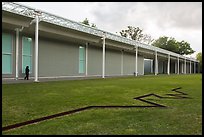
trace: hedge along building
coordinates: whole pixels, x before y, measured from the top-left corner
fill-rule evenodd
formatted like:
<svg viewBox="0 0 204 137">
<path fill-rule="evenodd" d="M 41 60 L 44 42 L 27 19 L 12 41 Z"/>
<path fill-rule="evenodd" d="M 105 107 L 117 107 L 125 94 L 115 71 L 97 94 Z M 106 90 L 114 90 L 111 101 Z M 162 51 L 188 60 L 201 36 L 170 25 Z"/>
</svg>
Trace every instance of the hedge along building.
<svg viewBox="0 0 204 137">
<path fill-rule="evenodd" d="M 33 78 L 36 82 L 41 78 L 79 77 L 90 76 L 99 76 L 103 78 L 110 76 L 144 75 L 144 59 L 147 58 L 154 60 L 153 71 L 156 75 L 159 73 L 168 73 L 166 74 L 175 73 L 179 74 L 182 73 L 196 73 L 197 64 L 197 60 L 185 57 L 169 51 L 135 41 L 91 27 L 42 11 L 38 11 L 32 8 L 14 3 L 6 2 L 2 2 L 2 75 L 3 79 L 19 79 L 24 77 L 24 71 L 26 66 L 28 65 L 30 69 L 30 77 Z"/>
</svg>

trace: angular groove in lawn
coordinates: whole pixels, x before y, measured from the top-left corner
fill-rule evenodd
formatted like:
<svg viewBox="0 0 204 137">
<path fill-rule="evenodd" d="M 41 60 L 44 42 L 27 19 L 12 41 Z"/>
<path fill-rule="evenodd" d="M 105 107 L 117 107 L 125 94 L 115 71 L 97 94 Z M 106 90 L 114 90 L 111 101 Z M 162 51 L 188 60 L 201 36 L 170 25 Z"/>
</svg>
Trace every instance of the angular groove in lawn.
<svg viewBox="0 0 204 137">
<path fill-rule="evenodd" d="M 180 86 L 179 88 L 175 88 L 171 90 L 180 94 L 165 94 L 167 95 L 174 96 L 174 98 L 170 97 L 166 97 L 160 96 L 156 94 L 150 93 L 152 94 L 141 95 L 143 96 L 135 97 L 134 99 L 144 102 L 151 105 L 143 106 L 116 106 L 112 105 L 106 106 L 89 106 L 76 109 L 69 111 L 59 113 L 43 117 L 32 120 L 27 121 L 11 125 L 3 127 L 2 130 L 3 131 L 4 131 L 16 128 L 27 125 L 39 122 L 50 119 L 62 116 L 71 114 L 82 111 L 95 108 L 146 108 L 159 107 L 163 108 L 168 107 L 157 103 L 156 103 L 142 99 L 150 96 L 154 96 L 161 99 L 162 98 L 169 98 L 174 99 L 189 98 L 181 95 L 189 95 L 180 91 L 177 90 L 182 88 Z"/>
</svg>

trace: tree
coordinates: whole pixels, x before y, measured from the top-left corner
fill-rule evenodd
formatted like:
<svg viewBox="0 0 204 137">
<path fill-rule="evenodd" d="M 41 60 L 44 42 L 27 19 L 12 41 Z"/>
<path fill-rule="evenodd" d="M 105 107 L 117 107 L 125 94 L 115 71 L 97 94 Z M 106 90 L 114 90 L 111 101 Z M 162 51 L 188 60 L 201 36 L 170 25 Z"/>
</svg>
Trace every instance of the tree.
<svg viewBox="0 0 204 137">
<path fill-rule="evenodd" d="M 93 22 L 92 25 L 90 25 L 89 21 L 86 17 L 81 23 L 92 27 L 95 28 L 97 28 L 95 24 Z"/>
<path fill-rule="evenodd" d="M 86 17 L 84 21 L 82 21 L 82 24 L 88 25 L 89 27 L 90 23 L 89 25 L 89 21 Z"/>
<path fill-rule="evenodd" d="M 96 26 L 93 22 L 91 26 L 91 27 L 96 28 Z"/>
<path fill-rule="evenodd" d="M 152 43 L 152 45 L 157 47 L 171 51 L 177 53 L 181 55 L 185 55 L 184 54 L 186 55 L 194 53 L 195 51 L 191 48 L 189 43 L 184 41 L 183 39 L 181 42 L 180 42 L 175 39 L 176 38 L 170 37 L 171 38 L 164 36 L 162 37 L 160 37 Z"/>
<path fill-rule="evenodd" d="M 142 32 L 143 30 L 138 27 L 128 26 L 128 29 L 124 30 L 123 29 L 120 33 L 121 36 L 132 39 L 133 40 L 140 41 L 138 42 L 143 42 L 148 44 L 153 41 L 154 40 L 152 40 L 150 35 L 144 34 Z"/>
<path fill-rule="evenodd" d="M 172 38 L 169 38 L 165 36 L 161 37 L 153 42 L 152 45 L 160 48 L 168 50 L 174 52 L 178 53 L 178 45 L 175 39 L 171 37 Z"/>
<path fill-rule="evenodd" d="M 196 54 L 196 58 L 199 62 L 199 67 L 201 74 L 202 72 L 202 52 L 200 52 Z"/>
<path fill-rule="evenodd" d="M 179 54 L 183 55 L 186 54 L 186 55 L 191 54 L 195 52 L 190 46 L 190 44 L 182 40 L 181 42 L 178 42 L 179 47 L 178 51 L 179 49 Z"/>
</svg>

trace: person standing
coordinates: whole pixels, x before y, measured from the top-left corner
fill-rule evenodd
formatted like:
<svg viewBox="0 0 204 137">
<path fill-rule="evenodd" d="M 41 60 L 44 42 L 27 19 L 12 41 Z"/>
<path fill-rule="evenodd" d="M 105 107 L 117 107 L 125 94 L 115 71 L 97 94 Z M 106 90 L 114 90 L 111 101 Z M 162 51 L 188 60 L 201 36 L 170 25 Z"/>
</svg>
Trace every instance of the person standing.
<svg viewBox="0 0 204 137">
<path fill-rule="evenodd" d="M 24 80 L 26 79 L 29 80 L 29 66 L 26 66 L 25 72 L 26 76 L 25 75 Z"/>
</svg>

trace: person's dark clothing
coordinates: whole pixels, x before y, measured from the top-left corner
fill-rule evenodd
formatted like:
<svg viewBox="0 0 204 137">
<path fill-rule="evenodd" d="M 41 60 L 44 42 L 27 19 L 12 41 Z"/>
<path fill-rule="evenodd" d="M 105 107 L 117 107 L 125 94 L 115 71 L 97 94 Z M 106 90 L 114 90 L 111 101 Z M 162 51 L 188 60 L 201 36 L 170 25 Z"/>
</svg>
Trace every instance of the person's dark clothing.
<svg viewBox="0 0 204 137">
<path fill-rule="evenodd" d="M 27 66 L 25 70 L 25 73 L 26 75 L 24 79 L 30 80 L 29 79 L 29 67 Z"/>
</svg>

